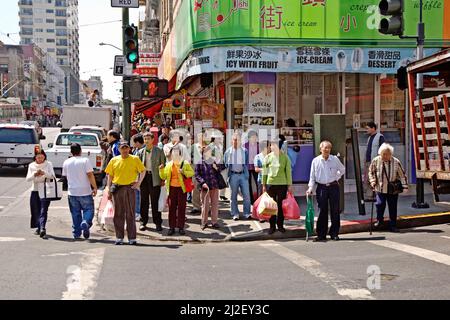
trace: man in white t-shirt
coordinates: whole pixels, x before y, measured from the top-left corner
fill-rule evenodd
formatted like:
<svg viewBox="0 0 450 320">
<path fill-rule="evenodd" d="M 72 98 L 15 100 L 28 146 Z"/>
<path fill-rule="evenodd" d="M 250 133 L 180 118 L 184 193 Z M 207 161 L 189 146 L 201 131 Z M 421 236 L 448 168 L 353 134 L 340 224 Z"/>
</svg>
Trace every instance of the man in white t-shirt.
<svg viewBox="0 0 450 320">
<path fill-rule="evenodd" d="M 73 143 L 71 146 L 71 154 L 74 156 L 64 161 L 62 175 L 66 177 L 68 182 L 69 207 L 71 212 L 73 224 L 73 236 L 74 240 L 80 239 L 82 232 L 84 238 L 88 239 L 90 235 L 90 226 L 91 228 L 95 209 L 93 196 L 95 196 L 97 192 L 97 188 L 92 166 L 88 158 L 81 157 L 81 146 L 77 143 Z"/>
</svg>

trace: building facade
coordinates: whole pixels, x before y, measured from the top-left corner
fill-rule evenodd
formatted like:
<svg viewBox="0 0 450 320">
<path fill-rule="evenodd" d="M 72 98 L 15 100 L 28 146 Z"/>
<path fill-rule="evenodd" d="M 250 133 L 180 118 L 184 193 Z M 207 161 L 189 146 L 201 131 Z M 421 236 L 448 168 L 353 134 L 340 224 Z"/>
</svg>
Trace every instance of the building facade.
<svg viewBox="0 0 450 320">
<path fill-rule="evenodd" d="M 78 0 L 19 0 L 20 31 L 21 44 L 29 44 L 33 43 L 38 45 L 58 63 L 63 69 L 65 73 L 65 98 L 68 103 L 78 103 L 79 99 L 79 37 L 78 14 Z"/>
<path fill-rule="evenodd" d="M 251 1 L 245 0 L 216 2 L 206 1 L 184 1 L 162 0 L 160 6 L 162 57 L 158 72 L 160 77 L 176 83 L 176 89 L 185 89 L 191 97 L 203 96 L 225 106 L 225 129 L 279 129 L 287 138 L 289 147 L 299 149 L 293 180 L 302 184 L 308 180 L 309 166 L 315 152 L 313 145 L 314 135 L 313 114 L 345 114 L 346 136 L 342 138 L 346 145 L 345 154 L 340 157 L 346 165 L 346 186 L 349 191 L 354 183 L 354 164 L 350 133 L 353 128 L 359 131 L 360 156 L 364 159 L 367 140 L 364 129 L 369 121 L 375 121 L 388 142 L 394 144 L 396 156 L 411 169 L 410 132 L 406 92 L 397 89 L 396 69 L 415 59 L 415 41 L 379 34 L 378 25 L 381 17 L 377 6 L 379 1 L 344 1 L 308 0 L 292 2 L 280 1 Z M 424 19 L 426 26 L 426 54 L 430 54 L 450 44 L 450 26 L 444 13 L 450 11 L 450 1 L 446 0 L 439 6 L 424 9 Z M 406 3 L 404 35 L 415 35 L 418 16 L 418 0 Z"/>
</svg>

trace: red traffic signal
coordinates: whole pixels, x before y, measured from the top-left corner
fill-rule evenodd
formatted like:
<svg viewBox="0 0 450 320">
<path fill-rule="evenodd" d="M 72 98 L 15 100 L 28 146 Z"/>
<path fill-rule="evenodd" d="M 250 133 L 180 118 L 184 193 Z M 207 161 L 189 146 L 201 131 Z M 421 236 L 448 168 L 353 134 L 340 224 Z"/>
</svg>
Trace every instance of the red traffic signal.
<svg viewBox="0 0 450 320">
<path fill-rule="evenodd" d="M 153 79 L 149 78 L 151 79 L 142 79 L 143 97 L 148 98 L 166 98 L 168 95 L 168 81 L 163 79 Z"/>
</svg>

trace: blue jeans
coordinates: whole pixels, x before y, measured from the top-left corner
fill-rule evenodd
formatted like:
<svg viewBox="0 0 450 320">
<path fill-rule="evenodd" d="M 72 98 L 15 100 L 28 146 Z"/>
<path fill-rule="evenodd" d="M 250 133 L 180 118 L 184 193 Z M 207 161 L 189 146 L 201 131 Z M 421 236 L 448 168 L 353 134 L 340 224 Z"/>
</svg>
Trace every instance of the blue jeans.
<svg viewBox="0 0 450 320">
<path fill-rule="evenodd" d="M 41 200 L 38 191 L 32 191 L 30 199 L 31 219 L 31 223 L 30 224 L 31 228 L 36 228 L 40 230 L 46 230 L 46 225 L 48 213 L 48 209 L 50 204 L 50 201 Z"/>
<path fill-rule="evenodd" d="M 391 228 L 395 228 L 396 227 L 397 215 L 397 211 L 398 195 L 386 194 L 381 193 L 377 192 L 376 195 L 376 200 L 377 220 L 381 222 L 385 221 L 384 220 L 384 214 L 386 206 L 386 202 L 388 204 L 390 221 L 389 223 Z"/>
<path fill-rule="evenodd" d="M 140 194 L 140 190 L 135 190 L 136 195 L 136 199 L 135 203 L 136 202 L 135 211 L 135 215 L 137 218 L 140 214 L 140 205 L 141 199 Z"/>
<path fill-rule="evenodd" d="M 71 213 L 72 217 L 73 227 L 72 225 L 73 230 L 72 232 L 74 237 L 80 237 L 82 231 L 81 226 L 82 222 L 87 222 L 89 229 L 92 225 L 92 221 L 94 216 L 94 201 L 93 196 L 89 195 L 87 196 L 69 196 L 69 206 Z"/>
<path fill-rule="evenodd" d="M 229 179 L 229 184 L 231 191 L 231 216 L 239 216 L 239 212 L 237 199 L 239 188 L 240 188 L 243 197 L 244 203 L 244 216 L 246 217 L 251 216 L 251 204 L 250 200 L 249 181 L 244 174 L 234 174 L 232 173 Z"/>
</svg>

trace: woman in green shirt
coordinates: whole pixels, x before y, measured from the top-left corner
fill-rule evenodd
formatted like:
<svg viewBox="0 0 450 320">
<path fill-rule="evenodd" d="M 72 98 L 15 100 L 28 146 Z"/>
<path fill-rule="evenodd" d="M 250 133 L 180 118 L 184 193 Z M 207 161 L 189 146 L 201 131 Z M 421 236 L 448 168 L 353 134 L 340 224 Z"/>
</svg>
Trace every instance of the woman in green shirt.
<svg viewBox="0 0 450 320">
<path fill-rule="evenodd" d="M 289 157 L 285 153 L 280 150 L 278 142 L 274 141 L 271 144 L 271 148 L 272 152 L 265 157 L 263 167 L 263 192 L 267 192 L 277 203 L 278 207 L 278 213 L 270 218 L 270 225 L 269 234 L 273 234 L 276 230 L 276 225 L 278 226 L 278 230 L 283 233 L 286 231 L 284 227 L 284 217 L 282 207 L 282 202 L 287 196 L 287 192 L 292 192 L 292 182 L 291 165 Z"/>
</svg>

